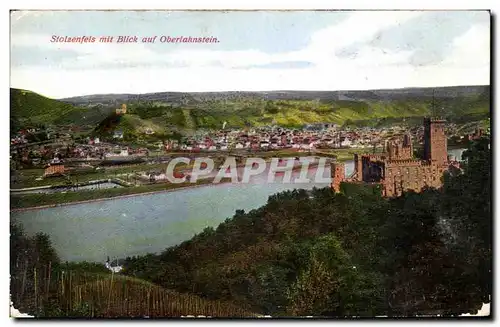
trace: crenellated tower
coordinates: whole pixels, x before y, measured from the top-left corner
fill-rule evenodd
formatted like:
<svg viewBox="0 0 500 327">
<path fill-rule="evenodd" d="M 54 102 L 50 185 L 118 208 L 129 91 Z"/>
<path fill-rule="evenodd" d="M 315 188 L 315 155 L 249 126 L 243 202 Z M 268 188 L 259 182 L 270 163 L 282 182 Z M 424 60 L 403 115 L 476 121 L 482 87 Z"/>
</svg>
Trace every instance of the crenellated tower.
<svg viewBox="0 0 500 327">
<path fill-rule="evenodd" d="M 447 148 L 447 138 L 445 132 L 445 125 L 446 121 L 442 119 L 432 118 L 424 118 L 424 160 L 435 162 L 439 165 L 445 165 L 448 163 Z"/>
</svg>

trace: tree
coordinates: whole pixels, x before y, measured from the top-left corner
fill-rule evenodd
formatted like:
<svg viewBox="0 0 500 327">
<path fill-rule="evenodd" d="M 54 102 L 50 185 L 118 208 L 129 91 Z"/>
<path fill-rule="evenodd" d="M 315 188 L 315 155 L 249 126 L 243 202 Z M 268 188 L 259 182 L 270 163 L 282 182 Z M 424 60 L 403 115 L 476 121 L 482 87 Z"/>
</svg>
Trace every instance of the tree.
<svg viewBox="0 0 500 327">
<path fill-rule="evenodd" d="M 324 263 L 313 257 L 311 260 L 310 266 L 303 272 L 299 276 L 289 291 L 289 297 L 290 303 L 289 310 L 292 315 L 297 316 L 317 315 L 322 313 L 328 309 L 327 305 L 331 294 L 338 290 L 339 285 L 330 272 Z"/>
</svg>

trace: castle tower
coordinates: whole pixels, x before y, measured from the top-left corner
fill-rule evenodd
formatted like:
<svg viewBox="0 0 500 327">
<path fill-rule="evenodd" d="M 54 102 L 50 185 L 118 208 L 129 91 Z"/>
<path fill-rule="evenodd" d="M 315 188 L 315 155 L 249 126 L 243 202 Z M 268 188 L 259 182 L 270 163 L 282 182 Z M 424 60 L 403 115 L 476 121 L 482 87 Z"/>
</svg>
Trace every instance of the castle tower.
<svg viewBox="0 0 500 327">
<path fill-rule="evenodd" d="M 332 182 L 331 186 L 332 188 L 335 192 L 339 192 L 340 190 L 340 185 L 345 179 L 345 165 L 342 163 L 332 163 L 331 166 L 331 172 Z"/>
<path fill-rule="evenodd" d="M 412 139 L 410 134 L 405 134 L 404 137 L 403 146 L 406 148 L 408 148 L 409 156 L 410 160 L 413 156 L 413 144 Z"/>
<path fill-rule="evenodd" d="M 117 115 L 126 114 L 127 110 L 127 108 L 126 104 L 122 104 L 121 108 L 116 109 L 116 113 Z"/>
<path fill-rule="evenodd" d="M 448 161 L 447 156 L 447 140 L 445 132 L 445 120 L 429 118 L 424 118 L 424 160 L 434 161 L 441 165 L 446 165 Z"/>
</svg>

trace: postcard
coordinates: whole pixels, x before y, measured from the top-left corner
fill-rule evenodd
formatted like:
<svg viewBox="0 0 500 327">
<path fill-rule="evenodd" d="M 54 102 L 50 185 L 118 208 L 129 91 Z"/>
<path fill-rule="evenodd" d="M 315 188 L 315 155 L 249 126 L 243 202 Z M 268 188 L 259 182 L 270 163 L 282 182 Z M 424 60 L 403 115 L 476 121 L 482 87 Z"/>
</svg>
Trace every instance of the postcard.
<svg viewBox="0 0 500 327">
<path fill-rule="evenodd" d="M 320 319 L 489 316 L 492 291 L 491 128 L 491 13 L 487 11 L 363 10 L 131 11 L 46 11 L 14 10 L 10 16 L 10 296 L 12 317 L 52 318 L 316 318 Z"/>
</svg>

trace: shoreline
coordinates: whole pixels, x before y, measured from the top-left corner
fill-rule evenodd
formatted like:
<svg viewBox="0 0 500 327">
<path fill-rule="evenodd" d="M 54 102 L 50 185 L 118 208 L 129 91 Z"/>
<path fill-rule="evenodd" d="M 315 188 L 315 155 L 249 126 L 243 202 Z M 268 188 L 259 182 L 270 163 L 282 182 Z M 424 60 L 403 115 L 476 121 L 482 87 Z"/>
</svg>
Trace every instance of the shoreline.
<svg viewBox="0 0 500 327">
<path fill-rule="evenodd" d="M 173 192 L 188 189 L 193 189 L 203 187 L 215 186 L 216 185 L 232 183 L 231 179 L 230 178 L 226 179 L 222 179 L 219 183 L 203 183 L 191 185 L 186 185 L 169 189 L 158 190 L 152 191 L 140 192 L 128 194 L 85 200 L 81 200 L 59 203 L 28 207 L 18 208 L 11 208 L 10 213 L 30 211 L 35 210 L 39 210 L 57 207 L 89 203 L 112 200 L 115 199 L 121 199 L 136 196 L 145 195 L 149 195 L 161 193 Z M 301 169 L 303 166 L 297 166 L 290 169 L 293 172 Z M 314 168 L 318 166 L 317 162 L 309 165 L 308 169 Z"/>
<path fill-rule="evenodd" d="M 43 205 L 39 206 L 19 208 L 11 208 L 9 213 L 37 210 L 66 206 L 73 205 L 105 201 L 116 199 L 132 197 L 134 196 L 149 195 L 160 193 L 172 192 L 181 190 L 186 189 L 191 189 L 213 185 L 223 184 L 230 183 L 230 181 L 222 181 L 216 184 L 212 183 L 206 183 L 194 185 L 188 185 L 175 188 L 154 191 L 140 192 L 136 193 L 113 196 L 86 200 L 75 201 L 60 203 Z"/>
</svg>

